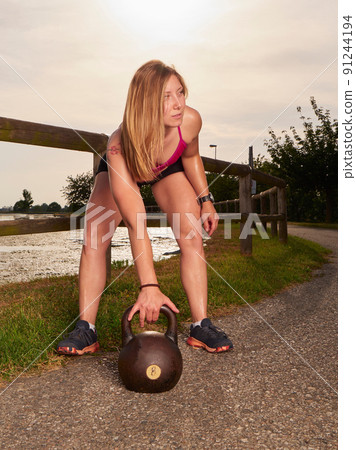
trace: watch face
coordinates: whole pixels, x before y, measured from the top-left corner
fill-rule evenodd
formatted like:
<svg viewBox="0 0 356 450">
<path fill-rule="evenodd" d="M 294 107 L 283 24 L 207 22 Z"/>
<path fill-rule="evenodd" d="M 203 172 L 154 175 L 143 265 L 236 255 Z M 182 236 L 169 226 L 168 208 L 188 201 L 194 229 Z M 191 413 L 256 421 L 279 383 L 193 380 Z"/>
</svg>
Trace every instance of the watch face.
<svg viewBox="0 0 356 450">
<path fill-rule="evenodd" d="M 214 202 L 214 198 L 212 194 L 213 193 L 209 193 L 210 200 L 211 200 L 213 204 Z"/>
</svg>

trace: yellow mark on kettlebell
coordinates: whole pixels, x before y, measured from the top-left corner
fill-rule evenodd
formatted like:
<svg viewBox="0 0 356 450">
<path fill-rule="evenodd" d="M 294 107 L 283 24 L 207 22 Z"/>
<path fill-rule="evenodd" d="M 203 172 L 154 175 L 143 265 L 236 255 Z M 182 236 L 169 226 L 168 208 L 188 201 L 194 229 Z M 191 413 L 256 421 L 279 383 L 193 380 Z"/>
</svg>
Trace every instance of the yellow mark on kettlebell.
<svg viewBox="0 0 356 450">
<path fill-rule="evenodd" d="M 151 365 L 147 367 L 146 372 L 147 377 L 152 380 L 155 380 L 159 378 L 161 374 L 161 368 L 157 365 Z"/>
</svg>

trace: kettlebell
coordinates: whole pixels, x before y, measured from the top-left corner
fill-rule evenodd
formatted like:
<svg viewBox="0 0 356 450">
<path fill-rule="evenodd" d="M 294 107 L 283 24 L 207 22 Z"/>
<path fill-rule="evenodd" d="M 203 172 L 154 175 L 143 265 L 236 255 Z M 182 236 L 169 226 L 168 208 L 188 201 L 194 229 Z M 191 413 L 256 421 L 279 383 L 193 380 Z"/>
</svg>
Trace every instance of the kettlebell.
<svg viewBox="0 0 356 450">
<path fill-rule="evenodd" d="M 131 324 L 128 319 L 132 306 L 124 312 L 121 323 L 122 333 L 122 343 L 123 347 L 119 354 L 118 367 L 119 373 L 122 380 L 127 389 L 138 392 L 155 393 L 167 391 L 173 388 L 179 380 L 182 372 L 183 366 L 182 356 L 177 344 L 177 323 L 175 314 L 168 306 L 164 305 L 159 310 L 168 318 L 168 327 L 165 334 L 153 331 L 148 331 L 133 335 L 131 328 Z"/>
</svg>

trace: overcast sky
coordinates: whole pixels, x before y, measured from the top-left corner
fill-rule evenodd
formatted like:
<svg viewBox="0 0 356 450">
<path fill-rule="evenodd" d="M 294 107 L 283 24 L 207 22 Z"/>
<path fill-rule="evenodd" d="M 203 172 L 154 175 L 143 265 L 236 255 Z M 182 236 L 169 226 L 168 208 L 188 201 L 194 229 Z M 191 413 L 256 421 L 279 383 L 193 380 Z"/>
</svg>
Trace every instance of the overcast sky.
<svg viewBox="0 0 356 450">
<path fill-rule="evenodd" d="M 185 79 L 189 90 L 188 104 L 199 111 L 203 119 L 200 141 L 201 155 L 215 157 L 209 144 L 217 144 L 217 158 L 242 163 L 247 162 L 249 145 L 254 145 L 254 155 L 267 153 L 262 141 L 268 138 L 268 125 L 278 133 L 300 123 L 296 107 L 301 105 L 305 116 L 312 116 L 309 98 L 314 96 L 319 106 L 331 111 L 332 118 L 337 118 L 337 2 L 333 0 L 180 0 L 176 2 L 165 0 L 76 0 L 32 0 L 28 2 L 13 0 L 2 0 L 0 16 L 0 73 L 1 87 L 0 116 L 109 134 L 121 123 L 129 83 L 136 69 L 149 59 L 160 59 L 175 66 Z M 92 155 L 86 153 L 0 142 L 1 161 L 0 172 L 1 181 L 0 206 L 12 205 L 21 198 L 23 188 L 31 191 L 35 204 L 58 202 L 63 206 L 65 202 L 60 190 L 66 183 L 66 177 L 89 171 L 92 167 Z"/>
</svg>

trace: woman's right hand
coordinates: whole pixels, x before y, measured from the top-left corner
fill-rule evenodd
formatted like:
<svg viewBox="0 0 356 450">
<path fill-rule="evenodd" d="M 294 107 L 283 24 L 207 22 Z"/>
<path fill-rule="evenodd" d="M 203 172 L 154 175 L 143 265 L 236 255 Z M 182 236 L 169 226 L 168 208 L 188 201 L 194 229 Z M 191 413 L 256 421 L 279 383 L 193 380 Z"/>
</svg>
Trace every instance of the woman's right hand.
<svg viewBox="0 0 356 450">
<path fill-rule="evenodd" d="M 171 300 L 167 296 L 162 293 L 158 287 L 149 286 L 142 288 L 136 302 L 132 308 L 128 318 L 129 322 L 137 311 L 139 311 L 139 322 L 141 327 L 145 327 L 144 326 L 145 319 L 149 323 L 156 322 L 158 318 L 160 313 L 160 309 L 162 305 L 166 305 L 171 308 L 174 313 L 179 313 L 179 311 Z"/>
</svg>

